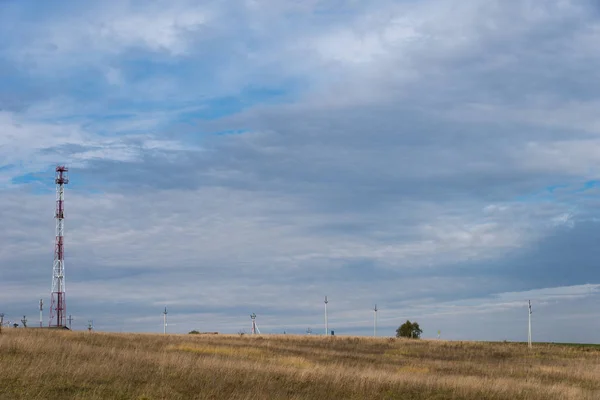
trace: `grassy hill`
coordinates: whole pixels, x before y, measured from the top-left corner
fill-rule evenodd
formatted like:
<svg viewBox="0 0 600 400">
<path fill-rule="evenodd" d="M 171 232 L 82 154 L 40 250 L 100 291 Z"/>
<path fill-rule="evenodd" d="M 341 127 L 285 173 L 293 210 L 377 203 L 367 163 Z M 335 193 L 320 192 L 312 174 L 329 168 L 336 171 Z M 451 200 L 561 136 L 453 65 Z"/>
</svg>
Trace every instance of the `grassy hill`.
<svg viewBox="0 0 600 400">
<path fill-rule="evenodd" d="M 600 348 L 542 344 L 529 351 L 525 344 L 403 340 L 387 338 L 329 337 L 281 335 L 276 336 L 180 335 L 121 334 L 52 331 L 31 329 L 4 329 L 0 339 L 0 399 L 453 399 L 562 399 L 600 399 Z"/>
</svg>

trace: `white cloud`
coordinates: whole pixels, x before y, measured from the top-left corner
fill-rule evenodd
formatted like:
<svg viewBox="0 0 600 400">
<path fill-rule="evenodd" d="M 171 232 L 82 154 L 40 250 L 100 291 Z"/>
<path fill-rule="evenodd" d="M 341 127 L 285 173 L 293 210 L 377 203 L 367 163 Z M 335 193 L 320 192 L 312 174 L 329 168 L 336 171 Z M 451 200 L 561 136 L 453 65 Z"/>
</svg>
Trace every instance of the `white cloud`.
<svg viewBox="0 0 600 400">
<path fill-rule="evenodd" d="M 43 170 L 55 163 L 69 163 L 73 166 L 84 166 L 87 161 L 96 159 L 119 161 L 137 161 L 144 150 L 155 149 L 169 150 L 182 149 L 193 150 L 198 148 L 191 146 L 184 146 L 174 140 L 161 140 L 149 135 L 128 135 L 117 137 L 107 137 L 87 131 L 77 124 L 55 123 L 31 121 L 18 114 L 0 111 L 0 166 L 13 166 L 10 170 L 2 172 L 4 184 L 12 177 Z M 61 148 L 68 148 L 64 152 Z"/>
<path fill-rule="evenodd" d="M 191 35 L 211 19 L 211 12 L 205 7 L 198 7 L 195 2 L 160 2 L 153 4 L 146 4 L 142 9 L 132 9 L 128 2 L 107 4 L 103 2 L 92 6 L 81 15 L 63 14 L 41 24 L 30 25 L 33 39 L 24 45 L 11 50 L 12 56 L 22 61 L 35 60 L 37 65 L 51 66 L 63 64 L 72 65 L 84 63 L 88 60 L 97 60 L 112 54 L 118 54 L 134 47 L 138 47 L 157 52 L 164 52 L 171 55 L 178 56 L 186 54 L 189 50 Z"/>
<path fill-rule="evenodd" d="M 439 315 L 455 315 L 466 314 L 471 315 L 483 313 L 492 313 L 515 309 L 521 309 L 525 310 L 528 306 L 528 301 L 531 300 L 533 310 L 537 307 L 544 307 L 559 301 L 566 302 L 584 298 L 598 296 L 600 293 L 600 284 L 586 284 L 579 285 L 545 288 L 519 292 L 510 292 L 494 294 L 488 297 L 434 304 L 419 307 L 424 315 L 434 316 Z"/>
<path fill-rule="evenodd" d="M 334 298 L 338 324 L 359 327 L 369 323 L 371 302 L 386 300 L 389 322 L 406 315 L 469 314 L 518 309 L 527 293 L 481 296 L 468 302 L 431 300 L 430 308 L 416 307 L 435 292 L 446 298 L 468 297 L 468 293 L 507 287 L 520 278 L 497 270 L 509 255 L 530 250 L 553 229 L 574 224 L 570 204 L 519 204 L 515 197 L 541 190 L 556 179 L 580 179 L 597 175 L 595 99 L 570 101 L 578 95 L 553 83 L 594 76 L 572 74 L 576 60 L 547 51 L 572 44 L 579 56 L 589 54 L 596 33 L 570 35 L 576 22 L 587 22 L 577 2 L 485 2 L 458 1 L 381 2 L 335 13 L 310 13 L 325 6 L 318 2 L 245 2 L 240 6 L 161 1 L 137 10 L 131 3 L 114 3 L 43 21 L 2 55 L 24 61 L 33 83 L 58 96 L 14 112 L 0 112 L 0 164 L 15 164 L 15 169 L 0 171 L 0 183 L 22 173 L 42 170 L 61 158 L 91 180 L 72 183 L 104 185 L 105 193 L 68 192 L 68 274 L 68 287 L 76 301 L 106 305 L 106 298 L 134 304 L 128 314 L 149 325 L 152 317 L 137 314 L 141 303 L 168 304 L 176 307 L 274 307 L 263 321 L 274 328 L 288 310 L 319 310 L 322 292 Z M 0 293 L 24 304 L 37 296 L 41 283 L 23 283 L 22 270 L 5 267 L 28 262 L 38 270 L 38 258 L 51 257 L 53 194 L 34 196 L 14 187 L 1 195 L 6 214 L 0 259 L 15 285 Z M 214 111 L 206 98 L 243 91 L 249 86 L 287 89 L 288 81 L 299 82 L 300 100 L 284 106 L 250 108 L 243 115 L 183 128 L 175 124 L 198 111 Z M 76 92 L 56 76 L 82 78 L 110 84 Z M 251 131 L 235 138 L 203 136 L 219 128 Z M 183 312 L 177 323 L 200 316 L 214 318 L 214 313 Z M 510 282 L 488 282 L 487 266 Z M 314 315 L 283 322 L 297 326 L 314 322 Z M 231 331 L 235 318 L 229 315 L 218 322 Z M 580 287 L 564 289 L 577 298 L 586 297 Z M 553 300 L 547 292 L 537 294 L 539 301 Z M 578 130 L 576 137 L 565 137 L 566 129 Z M 518 129 L 504 125 L 507 121 L 521 124 Z M 467 272 L 451 270 L 458 262 Z M 482 266 L 475 274 L 467 268 L 472 265 Z M 204 147 L 184 142 L 189 137 Z M 521 286 L 534 285 L 529 276 Z M 145 69 L 145 61 L 159 67 Z"/>
</svg>

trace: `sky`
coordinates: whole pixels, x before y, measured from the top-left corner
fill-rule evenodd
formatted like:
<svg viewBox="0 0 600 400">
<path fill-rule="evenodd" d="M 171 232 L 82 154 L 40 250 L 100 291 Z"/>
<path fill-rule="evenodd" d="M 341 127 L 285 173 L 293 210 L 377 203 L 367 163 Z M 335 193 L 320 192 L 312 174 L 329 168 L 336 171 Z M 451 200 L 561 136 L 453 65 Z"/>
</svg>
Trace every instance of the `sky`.
<svg viewBox="0 0 600 400">
<path fill-rule="evenodd" d="M 378 304 L 378 335 L 391 336 L 406 319 L 418 321 L 425 337 L 455 340 L 527 340 L 528 300 L 532 302 L 533 341 L 600 342 L 600 319 L 600 113 L 600 6 L 592 0 L 431 0 L 321 1 L 317 0 L 145 1 L 58 1 L 0 0 L 0 283 L 0 311 L 13 321 L 27 315 L 30 325 L 38 323 L 38 299 L 45 300 L 44 324 L 48 324 L 55 228 L 54 167 L 62 163 L 70 168 L 70 182 L 66 189 L 65 254 L 67 313 L 73 316 L 73 329 L 85 329 L 90 319 L 98 331 L 162 332 L 162 310 L 168 307 L 168 332 L 215 331 L 226 333 L 250 332 L 252 312 L 262 333 L 324 334 L 324 295 L 328 295 L 329 327 L 338 335 L 373 335 L 374 305 Z"/>
</svg>

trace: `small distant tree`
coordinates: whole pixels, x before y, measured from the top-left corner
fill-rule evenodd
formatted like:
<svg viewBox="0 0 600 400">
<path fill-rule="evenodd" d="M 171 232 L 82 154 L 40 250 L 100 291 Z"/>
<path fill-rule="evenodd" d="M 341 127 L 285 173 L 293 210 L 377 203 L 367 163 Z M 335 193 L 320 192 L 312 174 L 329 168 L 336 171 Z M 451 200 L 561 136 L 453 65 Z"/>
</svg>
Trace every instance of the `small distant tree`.
<svg viewBox="0 0 600 400">
<path fill-rule="evenodd" d="M 396 337 L 414 338 L 419 339 L 422 332 L 417 322 L 412 322 L 408 320 L 400 326 L 396 331 Z"/>
<path fill-rule="evenodd" d="M 20 325 L 17 323 L 13 323 L 13 327 L 16 328 Z"/>
<path fill-rule="evenodd" d="M 188 333 L 190 334 L 200 334 L 200 332 L 196 330 L 193 330 Z"/>
</svg>

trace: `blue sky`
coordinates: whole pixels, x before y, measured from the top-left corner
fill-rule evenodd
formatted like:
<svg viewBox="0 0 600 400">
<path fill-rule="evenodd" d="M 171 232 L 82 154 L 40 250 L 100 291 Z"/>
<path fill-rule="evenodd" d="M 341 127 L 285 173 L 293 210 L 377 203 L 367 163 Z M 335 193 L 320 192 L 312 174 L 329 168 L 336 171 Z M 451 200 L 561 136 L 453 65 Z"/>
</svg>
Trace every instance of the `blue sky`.
<svg viewBox="0 0 600 400">
<path fill-rule="evenodd" d="M 251 0 L 227 2 L 205 1 L 36 2 L 0 1 L 0 207 L 4 228 L 0 234 L 0 310 L 15 320 L 26 313 L 33 321 L 40 297 L 49 303 L 54 227 L 53 166 L 65 162 L 72 170 L 67 194 L 66 249 L 67 303 L 78 330 L 94 319 L 97 330 L 162 332 L 162 308 L 169 306 L 170 331 L 184 333 L 193 329 L 228 332 L 249 331 L 252 311 L 263 332 L 323 331 L 323 296 L 329 296 L 330 327 L 340 334 L 371 334 L 373 304 L 380 308 L 379 334 L 390 335 L 406 318 L 419 320 L 426 337 L 486 340 L 526 340 L 527 300 L 534 306 L 534 340 L 598 342 L 600 286 L 598 269 L 600 149 L 600 51 L 600 8 L 592 1 L 505 1 L 445 0 L 352 2 Z"/>
</svg>

